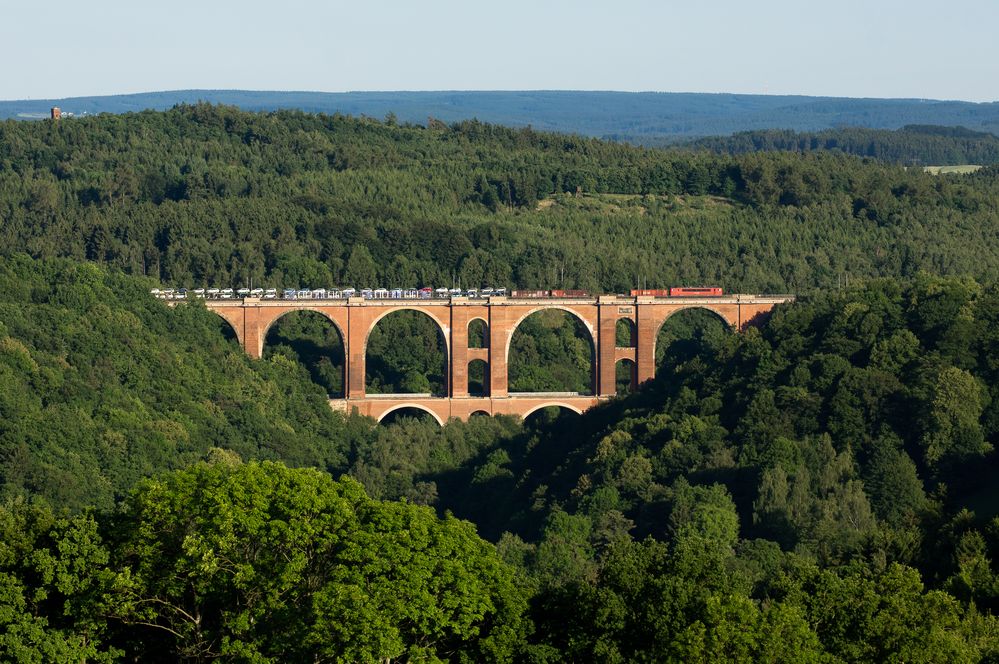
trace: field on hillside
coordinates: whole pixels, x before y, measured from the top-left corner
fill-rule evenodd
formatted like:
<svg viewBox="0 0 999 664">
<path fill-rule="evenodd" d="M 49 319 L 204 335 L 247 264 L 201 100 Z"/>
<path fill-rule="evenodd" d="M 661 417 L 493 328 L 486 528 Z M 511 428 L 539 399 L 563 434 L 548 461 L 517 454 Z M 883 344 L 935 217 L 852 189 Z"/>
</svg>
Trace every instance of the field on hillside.
<svg viewBox="0 0 999 664">
<path fill-rule="evenodd" d="M 947 174 L 968 174 L 973 173 L 981 169 L 982 165 L 965 164 L 967 165 L 939 166 L 926 166 L 923 168 L 924 172 L 936 175 Z"/>
</svg>

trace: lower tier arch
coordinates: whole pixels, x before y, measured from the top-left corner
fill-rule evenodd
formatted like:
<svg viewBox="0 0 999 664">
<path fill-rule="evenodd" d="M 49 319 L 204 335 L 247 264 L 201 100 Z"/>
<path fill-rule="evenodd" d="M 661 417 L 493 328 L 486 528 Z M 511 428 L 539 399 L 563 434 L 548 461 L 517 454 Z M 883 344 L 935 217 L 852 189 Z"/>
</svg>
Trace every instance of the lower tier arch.
<svg viewBox="0 0 999 664">
<path fill-rule="evenodd" d="M 404 409 L 411 409 L 420 411 L 431 415 L 438 424 L 443 426 L 445 422 L 438 413 L 434 412 L 434 410 L 423 405 L 412 403 L 404 403 L 393 406 L 381 414 L 377 419 L 380 424 L 385 419 L 390 415 Z"/>
<path fill-rule="evenodd" d="M 525 418 L 541 409 L 554 406 L 578 414 L 608 399 L 610 397 L 578 396 L 519 396 L 499 398 L 437 398 L 433 397 L 415 398 L 411 395 L 400 394 L 367 397 L 360 399 L 330 399 L 332 409 L 346 413 L 354 412 L 380 421 L 393 412 L 403 408 L 414 408 L 431 414 L 441 425 L 451 419 L 467 420 L 474 414 L 515 416 Z"/>
</svg>

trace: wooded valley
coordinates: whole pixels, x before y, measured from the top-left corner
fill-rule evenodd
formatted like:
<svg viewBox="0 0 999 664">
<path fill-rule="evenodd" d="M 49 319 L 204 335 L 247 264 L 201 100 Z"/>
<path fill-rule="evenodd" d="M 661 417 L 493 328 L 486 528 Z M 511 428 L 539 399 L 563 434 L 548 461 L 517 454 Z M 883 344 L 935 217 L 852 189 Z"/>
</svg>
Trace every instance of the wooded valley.
<svg viewBox="0 0 999 664">
<path fill-rule="evenodd" d="M 289 112 L 258 114 L 199 104 L 158 112 L 0 126 L 0 625 L 0 659 L 15 661 L 611 661 L 977 662 L 999 660 L 999 453 L 999 168 L 939 177 L 881 161 L 822 151 L 727 155 L 649 149 L 471 122 L 430 126 Z M 549 411 L 527 420 L 481 417 L 445 424 L 406 416 L 389 425 L 331 411 L 327 396 L 342 390 L 343 351 L 335 330 L 318 316 L 289 315 L 270 331 L 262 360 L 249 360 L 220 319 L 196 301 L 171 309 L 148 295 L 151 287 L 246 284 L 281 286 L 481 284 L 619 292 L 638 286 L 718 284 L 733 292 L 796 292 L 800 297 L 759 327 L 737 333 L 695 310 L 670 317 L 657 339 L 657 379 L 579 416 Z M 578 388 L 589 380 L 589 351 L 571 317 L 529 318 L 511 346 L 511 383 L 526 391 Z M 373 390 L 431 392 L 444 380 L 437 331 L 405 315 L 371 335 L 369 385 Z"/>
</svg>

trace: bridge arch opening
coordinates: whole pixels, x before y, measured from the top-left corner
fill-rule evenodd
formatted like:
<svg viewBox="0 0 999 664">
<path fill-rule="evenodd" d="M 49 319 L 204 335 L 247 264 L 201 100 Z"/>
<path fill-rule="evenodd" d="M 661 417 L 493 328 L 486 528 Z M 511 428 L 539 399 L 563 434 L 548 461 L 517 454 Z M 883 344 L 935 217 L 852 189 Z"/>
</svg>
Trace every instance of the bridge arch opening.
<svg viewBox="0 0 999 664">
<path fill-rule="evenodd" d="M 615 335 L 616 339 L 615 345 L 618 347 L 635 347 L 637 339 L 637 332 L 635 324 L 630 318 L 619 318 L 616 323 Z"/>
<path fill-rule="evenodd" d="M 469 418 L 479 417 L 488 417 L 491 415 L 487 411 L 483 410 L 477 410 L 470 413 Z"/>
<path fill-rule="evenodd" d="M 441 324 L 429 314 L 416 309 L 398 309 L 380 317 L 373 325 L 368 335 L 364 350 L 365 360 L 365 388 L 367 394 L 418 394 L 436 397 L 447 396 L 448 387 L 447 344 Z"/>
<path fill-rule="evenodd" d="M 280 354 L 303 365 L 314 382 L 323 387 L 331 398 L 343 398 L 346 378 L 345 346 L 341 332 L 335 322 L 320 312 L 305 309 L 288 311 L 273 321 L 266 331 L 263 341 L 263 358 L 268 359 Z"/>
<path fill-rule="evenodd" d="M 616 394 L 621 395 L 635 391 L 637 384 L 637 367 L 634 361 L 626 358 L 617 361 L 615 368 L 616 388 Z"/>
<path fill-rule="evenodd" d="M 665 368 L 676 367 L 704 352 L 714 344 L 718 343 L 733 330 L 729 323 L 720 313 L 706 307 L 691 307 L 677 311 L 666 318 L 656 334 L 654 350 L 657 371 Z"/>
<path fill-rule="evenodd" d="M 570 395 L 590 395 L 594 393 L 595 375 L 595 346 L 592 334 L 578 314 L 569 310 L 555 307 L 536 310 L 522 318 L 511 331 L 507 348 L 508 388 L 511 393 L 562 393 Z"/>
<path fill-rule="evenodd" d="M 218 320 L 218 325 L 219 331 L 223 338 L 228 342 L 235 342 L 237 345 L 241 343 L 238 333 L 234 325 L 224 317 L 220 316 L 215 316 Z"/>
<path fill-rule="evenodd" d="M 385 425 L 391 425 L 400 423 L 406 420 L 418 420 L 427 421 L 434 420 L 439 426 L 444 426 L 444 420 L 432 410 L 424 406 L 416 404 L 401 404 L 389 409 L 378 418 L 378 422 Z"/>
<path fill-rule="evenodd" d="M 469 396 L 476 397 L 483 397 L 488 396 L 489 386 L 489 378 L 488 363 L 480 359 L 476 359 L 469 362 L 467 374 L 468 378 L 468 390 Z"/>
<path fill-rule="evenodd" d="M 475 318 L 470 321 L 468 327 L 468 348 L 488 348 L 488 341 L 489 339 L 487 322 L 480 318 Z"/>
<path fill-rule="evenodd" d="M 574 420 L 580 416 L 582 411 L 576 408 L 566 404 L 554 402 L 541 404 L 527 411 L 522 417 L 525 427 L 530 428 L 537 428 L 551 425 L 557 422 L 564 422 Z"/>
</svg>

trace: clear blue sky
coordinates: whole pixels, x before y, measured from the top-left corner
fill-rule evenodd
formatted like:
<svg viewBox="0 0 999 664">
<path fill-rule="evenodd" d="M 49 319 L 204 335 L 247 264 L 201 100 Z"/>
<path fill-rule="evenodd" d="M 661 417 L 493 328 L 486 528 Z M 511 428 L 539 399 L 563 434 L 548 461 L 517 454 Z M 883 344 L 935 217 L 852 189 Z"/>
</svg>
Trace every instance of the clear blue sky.
<svg viewBox="0 0 999 664">
<path fill-rule="evenodd" d="M 0 0 L 0 99 L 49 98 L 191 88 L 336 91 L 359 90 L 465 90 L 530 89 L 641 90 L 825 95 L 860 97 L 910 97 L 999 101 L 999 0 L 699 0 L 508 0 L 488 3 L 471 0 L 331 0 L 159 0 Z"/>
</svg>

